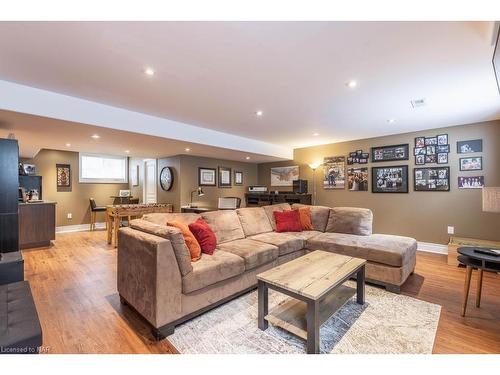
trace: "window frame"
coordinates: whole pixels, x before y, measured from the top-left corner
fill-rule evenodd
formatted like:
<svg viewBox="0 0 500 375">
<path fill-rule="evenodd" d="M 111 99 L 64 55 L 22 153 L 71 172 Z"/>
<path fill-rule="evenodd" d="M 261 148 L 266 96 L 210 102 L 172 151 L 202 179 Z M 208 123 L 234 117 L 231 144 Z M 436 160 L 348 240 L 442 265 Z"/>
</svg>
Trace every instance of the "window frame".
<svg viewBox="0 0 500 375">
<path fill-rule="evenodd" d="M 122 156 L 102 154 L 91 153 L 79 152 L 79 183 L 86 183 L 109 184 L 128 184 L 129 173 L 128 168 L 128 161 L 129 161 L 127 156 Z M 82 178 L 82 157 L 96 157 L 110 159 L 124 160 L 124 178 L 117 179 L 115 178 Z"/>
</svg>

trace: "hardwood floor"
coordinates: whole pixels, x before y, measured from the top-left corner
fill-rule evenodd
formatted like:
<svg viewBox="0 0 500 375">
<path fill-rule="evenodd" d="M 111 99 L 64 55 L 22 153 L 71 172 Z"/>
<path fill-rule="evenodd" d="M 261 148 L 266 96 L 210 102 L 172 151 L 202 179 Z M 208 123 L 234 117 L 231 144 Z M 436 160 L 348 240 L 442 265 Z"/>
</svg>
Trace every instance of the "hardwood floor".
<svg viewBox="0 0 500 375">
<path fill-rule="evenodd" d="M 49 353 L 176 353 L 175 348 L 166 340 L 155 342 L 146 323 L 134 312 L 120 304 L 116 288 L 116 249 L 107 245 L 105 231 L 58 234 L 51 248 L 23 250 L 25 262 L 25 276 L 30 282 L 43 330 L 43 343 Z M 484 273 L 481 308 L 475 308 L 475 295 L 476 271 L 474 271 L 466 316 L 462 318 L 460 314 L 465 273 L 465 269 L 446 265 L 446 256 L 426 253 L 418 253 L 416 271 L 402 288 L 402 293 L 420 299 L 442 305 L 442 310 L 433 353 L 500 353 L 500 274 Z"/>
</svg>

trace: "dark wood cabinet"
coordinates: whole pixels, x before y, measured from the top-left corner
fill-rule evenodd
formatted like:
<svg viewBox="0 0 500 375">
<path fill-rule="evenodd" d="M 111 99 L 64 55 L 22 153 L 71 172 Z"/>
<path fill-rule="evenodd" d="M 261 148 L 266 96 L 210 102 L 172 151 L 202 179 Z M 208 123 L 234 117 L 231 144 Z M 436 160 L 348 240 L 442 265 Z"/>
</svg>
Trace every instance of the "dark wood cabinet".
<svg viewBox="0 0 500 375">
<path fill-rule="evenodd" d="M 289 193 L 281 193 L 277 194 L 271 193 L 246 193 L 245 195 L 246 207 L 256 207 L 275 204 L 284 203 L 290 203 L 288 204 L 298 203 L 310 205 L 312 200 L 311 194 L 298 194 L 291 192 Z"/>
<path fill-rule="evenodd" d="M 0 139 L 0 252 L 4 253 L 19 250 L 18 235 L 18 180 L 19 152 L 17 140 L 5 139 Z"/>
<path fill-rule="evenodd" d="M 55 240 L 55 202 L 45 202 L 41 203 L 31 203 L 19 204 L 19 241 L 21 249 L 45 246 L 50 246 L 51 240 Z"/>
</svg>

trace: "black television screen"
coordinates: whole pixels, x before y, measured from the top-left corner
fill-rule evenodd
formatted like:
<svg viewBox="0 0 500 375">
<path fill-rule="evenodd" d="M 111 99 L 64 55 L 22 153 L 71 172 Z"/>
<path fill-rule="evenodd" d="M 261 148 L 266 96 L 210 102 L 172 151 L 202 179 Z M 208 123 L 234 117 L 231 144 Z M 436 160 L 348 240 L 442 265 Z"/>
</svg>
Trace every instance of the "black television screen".
<svg viewBox="0 0 500 375">
<path fill-rule="evenodd" d="M 500 94 L 500 29 L 497 34 L 497 36 L 494 53 L 493 56 L 493 60 L 492 60 L 498 88 Z"/>
</svg>

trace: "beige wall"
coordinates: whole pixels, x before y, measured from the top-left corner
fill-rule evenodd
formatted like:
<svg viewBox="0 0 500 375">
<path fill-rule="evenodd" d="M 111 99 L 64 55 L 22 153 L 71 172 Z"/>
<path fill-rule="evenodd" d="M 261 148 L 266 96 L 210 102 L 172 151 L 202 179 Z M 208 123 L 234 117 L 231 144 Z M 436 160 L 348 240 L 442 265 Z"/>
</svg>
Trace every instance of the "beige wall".
<svg viewBox="0 0 500 375">
<path fill-rule="evenodd" d="M 56 226 L 75 225 L 90 223 L 89 198 L 94 197 L 98 205 L 104 205 L 112 203 L 111 195 L 117 195 L 120 189 L 128 189 L 128 184 L 97 184 L 79 183 L 79 160 L 78 153 L 66 151 L 48 150 L 43 149 L 32 159 L 24 159 L 23 162 L 35 164 L 37 169 L 37 175 L 42 175 L 42 188 L 43 200 L 57 201 L 56 210 Z M 56 164 L 71 164 L 71 174 L 72 192 L 57 192 L 56 175 Z M 98 214 L 97 222 L 104 222 L 104 214 Z M 72 213 L 72 219 L 67 219 L 67 213 Z"/>
<path fill-rule="evenodd" d="M 413 153 L 414 136 L 433 136 L 444 133 L 449 135 L 450 150 L 449 159 L 451 192 L 414 192 L 413 187 L 413 178 L 414 158 L 411 154 L 409 161 L 376 163 L 369 163 L 369 192 L 351 192 L 347 190 L 323 190 L 322 185 L 323 171 L 321 167 L 316 171 L 317 204 L 331 206 L 349 206 L 370 208 L 374 213 L 374 232 L 412 236 L 420 241 L 445 244 L 448 240 L 447 225 L 455 226 L 455 235 L 459 236 L 493 240 L 500 240 L 500 214 L 481 212 L 481 191 L 472 189 L 458 189 L 457 176 L 466 176 L 485 175 L 485 186 L 500 186 L 500 120 L 484 123 L 465 125 L 383 137 L 331 144 L 294 150 L 294 160 L 289 162 L 272 163 L 259 165 L 259 184 L 270 185 L 270 166 L 300 165 L 300 178 L 309 180 L 309 192 L 312 192 L 312 172 L 307 164 L 318 161 L 322 162 L 324 156 L 347 156 L 349 152 L 361 149 L 365 152 L 369 152 L 371 147 L 406 143 L 410 143 L 410 153 Z M 409 194 L 371 194 L 371 167 L 397 165 L 405 164 L 409 166 Z M 456 154 L 456 141 L 483 138 L 483 153 L 464 155 Z M 483 156 L 483 171 L 459 172 L 458 158 L 465 156 Z M 439 166 L 434 163 L 425 166 Z M 287 190 L 281 187 L 277 190 Z"/>
</svg>

